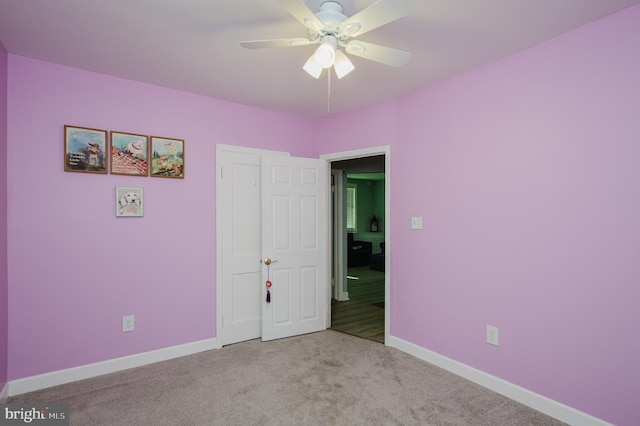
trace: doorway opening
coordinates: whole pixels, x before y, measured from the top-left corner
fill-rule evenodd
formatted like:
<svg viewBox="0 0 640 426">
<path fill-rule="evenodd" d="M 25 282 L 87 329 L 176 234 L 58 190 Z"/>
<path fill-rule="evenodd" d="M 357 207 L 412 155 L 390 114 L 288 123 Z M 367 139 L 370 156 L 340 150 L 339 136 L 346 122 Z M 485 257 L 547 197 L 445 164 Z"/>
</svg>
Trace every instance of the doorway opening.
<svg viewBox="0 0 640 426">
<path fill-rule="evenodd" d="M 387 262 L 387 235 L 389 219 L 387 174 L 388 170 L 388 153 L 378 151 L 331 161 L 332 195 L 332 233 L 333 237 L 332 256 L 331 329 L 385 344 L 389 331 L 389 320 Z"/>
<path fill-rule="evenodd" d="M 216 145 L 216 202 L 221 211 L 216 216 L 217 241 L 216 330 L 220 346 L 263 336 L 263 307 L 277 309 L 277 301 L 297 300 L 320 320 L 317 330 L 331 327 L 331 300 L 346 301 L 349 297 L 347 249 L 346 215 L 334 213 L 328 200 L 335 199 L 326 193 L 313 202 L 309 196 L 302 197 L 304 218 L 315 218 L 327 225 L 315 227 L 296 227 L 305 231 L 301 242 L 308 245 L 316 241 L 318 250 L 326 252 L 326 256 L 314 255 L 314 259 L 321 257 L 327 261 L 324 268 L 320 266 L 313 271 L 323 269 L 326 273 L 311 273 L 308 267 L 303 271 L 306 284 L 313 283 L 315 289 L 324 289 L 325 297 L 316 291 L 304 293 L 317 295 L 316 301 L 303 302 L 297 297 L 276 297 L 272 290 L 270 303 L 265 301 L 265 280 L 270 280 L 269 270 L 259 260 L 276 255 L 272 250 L 263 250 L 259 229 L 263 229 L 260 202 L 263 189 L 262 180 L 267 176 L 281 178 L 282 173 L 261 174 L 262 166 L 275 161 L 275 157 L 288 157 L 288 153 L 277 152 L 223 145 Z M 318 161 L 316 172 L 311 173 L 308 166 L 305 172 L 287 173 L 283 175 L 303 177 L 301 183 L 330 190 L 327 179 L 313 180 L 314 176 L 324 175 L 329 179 L 336 173 L 343 173 L 338 169 L 332 172 L 329 165 L 334 162 L 375 157 L 384 164 L 384 185 L 384 213 L 380 217 L 378 233 L 383 237 L 384 247 L 380 246 L 384 269 L 384 299 L 377 301 L 377 309 L 384 312 L 384 342 L 388 342 L 390 334 L 390 206 L 390 146 L 383 146 L 323 155 L 318 159 L 299 159 L 295 161 Z M 280 262 L 271 269 L 272 277 L 287 264 L 278 254 Z M 350 276 L 365 280 L 365 268 L 359 271 L 352 271 Z M 343 176 L 344 185 L 336 185 L 336 191 L 347 192 L 347 175 Z M 288 323 L 284 314 L 274 315 L 277 323 Z M 283 219 L 279 223 L 289 224 L 294 222 Z M 257 213 L 249 218 L 245 217 L 247 212 Z M 283 284 L 286 278 L 280 277 L 276 281 Z M 351 286 L 352 293 L 357 288 L 355 284 Z M 334 221 L 345 223 L 334 226 Z M 231 329 L 237 326 L 238 334 Z M 309 316 L 305 314 L 305 324 Z M 321 209 L 327 214 L 320 214 Z"/>
</svg>

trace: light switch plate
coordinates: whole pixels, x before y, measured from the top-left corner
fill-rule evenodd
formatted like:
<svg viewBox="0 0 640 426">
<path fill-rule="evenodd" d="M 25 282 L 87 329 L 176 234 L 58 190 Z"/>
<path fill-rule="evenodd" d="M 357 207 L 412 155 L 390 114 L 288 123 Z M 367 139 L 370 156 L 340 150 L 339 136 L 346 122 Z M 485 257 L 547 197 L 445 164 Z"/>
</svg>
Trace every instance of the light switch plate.
<svg viewBox="0 0 640 426">
<path fill-rule="evenodd" d="M 411 217 L 411 229 L 422 229 L 423 227 L 423 219 L 421 216 Z"/>
</svg>

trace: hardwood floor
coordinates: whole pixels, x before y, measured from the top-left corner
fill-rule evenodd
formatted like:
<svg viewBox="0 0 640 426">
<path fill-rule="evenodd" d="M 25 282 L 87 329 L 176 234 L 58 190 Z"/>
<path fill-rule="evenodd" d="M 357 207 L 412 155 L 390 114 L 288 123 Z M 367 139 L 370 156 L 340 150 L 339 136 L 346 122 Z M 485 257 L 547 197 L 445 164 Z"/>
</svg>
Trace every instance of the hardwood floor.
<svg viewBox="0 0 640 426">
<path fill-rule="evenodd" d="M 348 275 L 359 279 L 348 279 L 347 288 L 350 300 L 341 303 L 332 298 L 331 313 L 331 329 L 382 343 L 384 343 L 384 284 L 385 272 L 372 270 L 367 266 L 348 268 Z"/>
</svg>

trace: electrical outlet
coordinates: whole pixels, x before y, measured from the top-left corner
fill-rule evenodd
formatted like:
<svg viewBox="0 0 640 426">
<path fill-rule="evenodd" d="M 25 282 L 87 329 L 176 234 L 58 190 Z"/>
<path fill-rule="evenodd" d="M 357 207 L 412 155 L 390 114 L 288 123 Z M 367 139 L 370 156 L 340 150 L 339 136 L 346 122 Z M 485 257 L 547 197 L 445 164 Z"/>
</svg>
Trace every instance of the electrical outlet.
<svg viewBox="0 0 640 426">
<path fill-rule="evenodd" d="M 487 343 L 492 345 L 499 346 L 499 330 L 498 328 L 493 326 L 487 325 L 486 328 L 486 339 Z"/>
<path fill-rule="evenodd" d="M 135 327 L 134 320 L 134 315 L 128 315 L 122 317 L 122 332 L 129 332 L 134 331 L 134 325 Z"/>
</svg>

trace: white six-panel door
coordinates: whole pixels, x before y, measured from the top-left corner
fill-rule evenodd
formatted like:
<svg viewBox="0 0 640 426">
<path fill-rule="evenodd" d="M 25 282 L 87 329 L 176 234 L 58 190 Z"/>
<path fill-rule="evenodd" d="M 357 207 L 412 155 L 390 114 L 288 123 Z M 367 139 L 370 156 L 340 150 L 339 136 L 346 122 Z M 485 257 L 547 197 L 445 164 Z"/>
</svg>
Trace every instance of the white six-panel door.
<svg viewBox="0 0 640 426">
<path fill-rule="evenodd" d="M 261 337 L 261 265 L 260 261 L 261 249 L 261 154 L 222 152 L 221 181 L 217 188 L 220 192 L 218 214 L 222 215 L 221 226 L 218 232 L 222 233 L 221 243 L 217 250 L 218 256 L 222 257 L 222 278 L 221 293 L 216 296 L 222 298 L 222 346 Z"/>
<path fill-rule="evenodd" d="M 263 266 L 263 281 L 269 280 L 273 283 L 270 289 L 270 303 L 266 302 L 267 288 L 263 286 L 262 317 L 262 341 L 270 340 L 322 330 L 326 329 L 327 277 L 327 198 L 326 161 L 306 158 L 262 156 L 262 258 L 270 258 L 274 262 L 269 266 Z"/>
<path fill-rule="evenodd" d="M 218 287 L 220 332 L 221 346 L 261 337 L 267 340 L 326 329 L 327 287 L 326 229 L 326 161 L 285 156 L 247 150 L 236 152 L 221 149 L 218 154 L 221 166 L 218 187 L 219 240 L 217 252 L 221 260 Z M 267 268 L 260 260 L 269 257 L 280 261 L 273 264 L 270 271 L 272 303 L 266 304 L 266 290 Z"/>
</svg>

